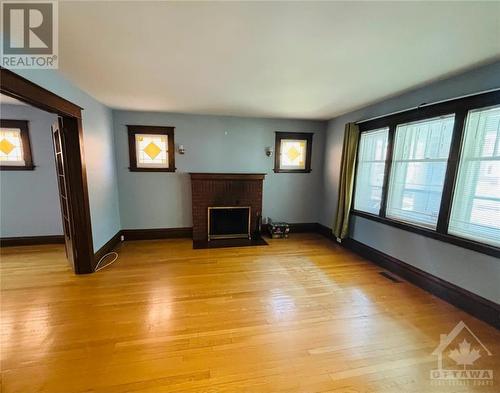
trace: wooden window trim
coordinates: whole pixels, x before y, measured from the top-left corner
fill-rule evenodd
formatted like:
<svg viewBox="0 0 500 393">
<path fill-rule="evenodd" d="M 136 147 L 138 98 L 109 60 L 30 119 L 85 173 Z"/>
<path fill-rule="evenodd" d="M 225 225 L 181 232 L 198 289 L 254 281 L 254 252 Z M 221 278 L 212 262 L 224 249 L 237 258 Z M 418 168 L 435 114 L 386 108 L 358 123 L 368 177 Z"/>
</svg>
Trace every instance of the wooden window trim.
<svg viewBox="0 0 500 393">
<path fill-rule="evenodd" d="M 311 171 L 312 149 L 313 133 L 286 132 L 275 132 L 275 158 L 274 173 L 310 173 Z M 280 169 L 281 144 L 281 140 L 288 140 L 286 139 L 301 140 L 306 140 L 307 142 L 306 160 L 305 165 L 305 169 Z"/>
<path fill-rule="evenodd" d="M 460 237 L 445 233 L 438 232 L 434 230 L 419 226 L 413 225 L 400 221 L 361 211 L 353 210 L 350 212 L 355 216 L 374 221 L 424 236 L 472 250 L 495 257 L 500 258 L 500 249 L 497 247 L 465 238 Z"/>
<path fill-rule="evenodd" d="M 127 125 L 128 133 L 129 151 L 130 165 L 129 170 L 132 172 L 176 172 L 175 163 L 175 150 L 174 133 L 175 127 L 154 126 L 132 125 Z M 143 134 L 164 135 L 168 136 L 168 168 L 151 168 L 139 167 L 137 166 L 136 147 L 136 134 Z"/>
<path fill-rule="evenodd" d="M 33 163 L 31 148 L 31 144 L 29 134 L 29 122 L 25 120 L 14 120 L 0 119 L 0 126 L 3 128 L 16 128 L 20 130 L 20 134 L 23 147 L 23 157 L 26 165 L 0 165 L 0 170 L 10 171 L 21 170 L 34 170 L 35 166 Z"/>
<path fill-rule="evenodd" d="M 500 248 L 492 245 L 449 234 L 448 230 L 454 189 L 458 172 L 458 167 L 465 130 L 465 124 L 468 112 L 472 110 L 500 104 L 500 89 L 491 92 L 468 96 L 401 112 L 358 124 L 361 133 L 389 126 L 389 135 L 386 162 L 383 185 L 381 207 L 379 214 L 373 214 L 352 208 L 351 213 L 356 216 L 385 224 L 401 229 L 496 257 L 500 259 Z M 437 226 L 435 230 L 411 224 L 399 220 L 386 218 L 387 198 L 392 162 L 394 139 L 397 125 L 415 121 L 429 119 L 454 113 L 455 117 L 452 139 L 446 172 Z M 355 189 L 352 197 L 355 198 Z"/>
</svg>

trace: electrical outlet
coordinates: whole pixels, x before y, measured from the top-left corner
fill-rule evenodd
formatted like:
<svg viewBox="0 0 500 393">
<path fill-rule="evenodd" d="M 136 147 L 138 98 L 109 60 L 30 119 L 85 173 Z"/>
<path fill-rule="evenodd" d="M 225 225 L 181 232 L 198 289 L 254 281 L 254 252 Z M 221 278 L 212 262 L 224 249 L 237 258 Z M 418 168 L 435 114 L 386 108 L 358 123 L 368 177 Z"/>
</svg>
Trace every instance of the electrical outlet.
<svg viewBox="0 0 500 393">
<path fill-rule="evenodd" d="M 124 235 L 121 235 L 120 237 L 120 241 L 122 241 L 122 243 L 125 239 Z"/>
</svg>

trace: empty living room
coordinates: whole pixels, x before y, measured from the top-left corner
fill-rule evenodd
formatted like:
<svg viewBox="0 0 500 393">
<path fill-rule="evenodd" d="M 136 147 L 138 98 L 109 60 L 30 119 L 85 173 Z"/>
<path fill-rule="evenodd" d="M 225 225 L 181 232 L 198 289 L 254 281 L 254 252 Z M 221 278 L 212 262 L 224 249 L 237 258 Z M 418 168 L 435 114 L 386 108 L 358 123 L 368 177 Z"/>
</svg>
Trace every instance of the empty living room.
<svg viewBox="0 0 500 393">
<path fill-rule="evenodd" d="M 500 393 L 500 1 L 37 1 L 1 0 L 0 104 L 0 392 L 9 393 Z"/>
</svg>

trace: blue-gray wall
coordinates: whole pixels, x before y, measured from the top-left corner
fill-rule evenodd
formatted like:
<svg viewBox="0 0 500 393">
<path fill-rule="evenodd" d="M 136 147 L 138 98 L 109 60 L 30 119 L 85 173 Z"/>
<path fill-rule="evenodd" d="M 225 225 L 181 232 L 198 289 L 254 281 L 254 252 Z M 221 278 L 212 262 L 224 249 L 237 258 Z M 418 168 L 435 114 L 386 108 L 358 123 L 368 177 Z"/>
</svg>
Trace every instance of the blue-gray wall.
<svg viewBox="0 0 500 393">
<path fill-rule="evenodd" d="M 62 235 L 63 233 L 54 155 L 52 141 L 51 125 L 57 121 L 57 116 L 27 105 L 0 105 L 0 119 L 28 120 L 33 161 L 36 168 L 32 171 L 0 171 L 0 237 L 12 237 L 54 235 Z"/>
<path fill-rule="evenodd" d="M 499 259 L 399 229 L 358 217 L 353 217 L 351 235 L 354 239 L 448 281 L 495 302 L 500 303 L 500 263 Z M 345 123 L 383 115 L 417 106 L 423 103 L 429 103 L 500 87 L 500 61 L 426 86 L 401 95 L 333 119 L 329 123 L 326 137 L 324 171 L 324 203 L 320 222 L 331 228 L 335 215 L 338 196 L 338 187 L 344 128 Z"/>
<path fill-rule="evenodd" d="M 269 216 L 276 220 L 285 220 L 289 222 L 318 222 L 320 214 L 322 191 L 322 174 L 325 122 L 196 115 L 152 112 L 113 111 L 114 120 L 117 167 L 122 227 L 128 229 L 175 227 L 187 227 L 192 225 L 191 208 L 191 186 L 188 172 L 226 172 L 267 173 L 264 183 L 263 208 L 263 217 Z M 127 133 L 126 124 L 144 125 L 175 126 L 175 144 L 183 144 L 186 150 L 186 155 L 175 154 L 177 171 L 173 173 L 158 173 L 130 172 Z M 275 131 L 306 132 L 314 132 L 312 162 L 312 172 L 308 174 L 277 174 L 273 172 L 274 158 L 265 156 L 265 147 L 274 145 Z"/>
<path fill-rule="evenodd" d="M 118 190 L 116 175 L 113 133 L 112 111 L 65 79 L 59 72 L 51 70 L 15 70 L 15 72 L 27 79 L 78 105 L 83 108 L 82 120 L 84 132 L 84 145 L 91 216 L 94 251 L 98 249 L 121 229 L 118 201 Z"/>
</svg>

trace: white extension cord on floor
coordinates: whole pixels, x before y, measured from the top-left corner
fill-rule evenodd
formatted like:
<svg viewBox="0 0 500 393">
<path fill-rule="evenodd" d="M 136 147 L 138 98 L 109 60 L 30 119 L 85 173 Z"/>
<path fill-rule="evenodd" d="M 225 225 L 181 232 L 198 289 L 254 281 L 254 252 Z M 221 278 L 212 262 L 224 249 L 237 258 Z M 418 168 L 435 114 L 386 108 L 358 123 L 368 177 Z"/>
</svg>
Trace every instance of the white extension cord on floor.
<svg viewBox="0 0 500 393">
<path fill-rule="evenodd" d="M 96 272 L 103 269 L 112 264 L 118 259 L 118 254 L 115 252 L 111 252 L 106 254 L 98 261 L 98 262 L 94 270 L 94 272 Z M 104 259 L 113 254 L 115 255 L 113 259 L 108 263 L 102 266 L 99 266 Z"/>
</svg>

